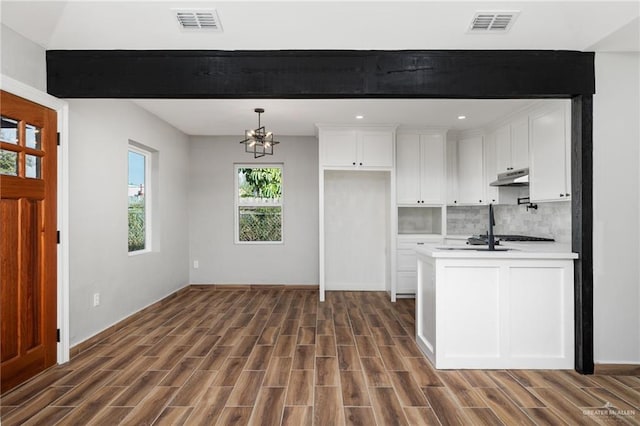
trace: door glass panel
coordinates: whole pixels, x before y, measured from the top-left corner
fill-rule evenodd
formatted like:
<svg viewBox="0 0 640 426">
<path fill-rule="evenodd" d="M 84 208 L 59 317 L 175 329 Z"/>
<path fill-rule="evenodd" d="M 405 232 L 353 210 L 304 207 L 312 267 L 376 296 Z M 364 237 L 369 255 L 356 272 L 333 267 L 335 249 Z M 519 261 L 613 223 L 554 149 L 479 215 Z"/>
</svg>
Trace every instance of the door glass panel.
<svg viewBox="0 0 640 426">
<path fill-rule="evenodd" d="M 41 161 L 42 161 L 41 157 L 36 156 L 32 155 L 26 155 L 26 172 L 25 176 L 28 178 L 41 178 Z"/>
<path fill-rule="evenodd" d="M 0 150 L 0 174 L 15 176 L 17 176 L 18 172 L 18 156 L 16 152 L 5 150 Z"/>
<path fill-rule="evenodd" d="M 26 124 L 25 129 L 26 143 L 26 147 L 41 150 L 41 129 L 34 125 Z"/>
<path fill-rule="evenodd" d="M 0 120 L 0 140 L 7 143 L 18 144 L 18 121 L 1 115 Z"/>
</svg>

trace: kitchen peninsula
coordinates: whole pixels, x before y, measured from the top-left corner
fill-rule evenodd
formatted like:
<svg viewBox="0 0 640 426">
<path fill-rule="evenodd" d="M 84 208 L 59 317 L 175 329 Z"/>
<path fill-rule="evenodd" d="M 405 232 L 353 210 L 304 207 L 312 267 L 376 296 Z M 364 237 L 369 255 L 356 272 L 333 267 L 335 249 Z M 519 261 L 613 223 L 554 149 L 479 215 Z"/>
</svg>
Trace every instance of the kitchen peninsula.
<svg viewBox="0 0 640 426">
<path fill-rule="evenodd" d="M 418 260 L 416 306 L 416 339 L 419 347 L 438 369 L 571 369 L 574 364 L 574 320 L 573 260 L 577 258 L 568 245 L 555 243 L 503 243 L 498 251 L 489 251 L 485 248 L 475 248 L 454 240 L 452 244 L 430 244 L 416 250 Z"/>
</svg>

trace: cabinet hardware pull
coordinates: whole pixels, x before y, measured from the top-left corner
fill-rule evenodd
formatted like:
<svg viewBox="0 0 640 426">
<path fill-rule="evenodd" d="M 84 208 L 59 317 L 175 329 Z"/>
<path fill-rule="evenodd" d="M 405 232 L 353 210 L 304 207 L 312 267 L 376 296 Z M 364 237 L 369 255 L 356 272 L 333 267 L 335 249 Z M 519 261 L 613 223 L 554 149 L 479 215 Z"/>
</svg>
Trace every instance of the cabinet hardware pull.
<svg viewBox="0 0 640 426">
<path fill-rule="evenodd" d="M 559 193 L 560 197 L 564 197 L 564 194 L 561 193 L 560 195 Z"/>
<path fill-rule="evenodd" d="M 356 162 L 351 163 L 354 165 L 356 165 Z"/>
<path fill-rule="evenodd" d="M 417 245 L 424 245 L 424 242 L 418 242 Z"/>
<path fill-rule="evenodd" d="M 361 162 L 358 164 L 361 166 L 364 164 Z"/>
</svg>

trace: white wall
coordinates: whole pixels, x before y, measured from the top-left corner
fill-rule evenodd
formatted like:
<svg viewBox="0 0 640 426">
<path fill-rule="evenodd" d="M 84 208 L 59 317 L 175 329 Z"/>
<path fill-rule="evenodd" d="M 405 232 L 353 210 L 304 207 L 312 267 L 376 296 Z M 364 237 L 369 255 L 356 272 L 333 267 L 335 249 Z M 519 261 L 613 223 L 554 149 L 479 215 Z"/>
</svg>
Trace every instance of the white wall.
<svg viewBox="0 0 640 426">
<path fill-rule="evenodd" d="M 188 161 L 188 138 L 184 134 L 128 101 L 103 100 L 70 100 L 70 340 L 72 346 L 188 284 L 188 217 L 187 213 Z M 151 189 L 157 207 L 153 212 L 154 236 L 159 235 L 159 250 L 134 256 L 128 256 L 127 223 L 128 145 L 130 139 L 158 151 L 158 163 L 157 187 Z M 92 297 L 95 292 L 101 293 L 101 306 L 92 307 Z"/>
<path fill-rule="evenodd" d="M 46 91 L 46 66 L 45 49 L 37 44 L 31 41 L 4 25 L 0 23 L 0 67 L 1 73 L 24 83 L 32 87 L 42 91 Z"/>
<path fill-rule="evenodd" d="M 215 137 L 192 137 L 190 143 L 189 217 L 190 229 L 190 266 L 197 259 L 199 263 L 199 269 L 190 268 L 191 284 L 271 284 L 318 285 L 318 143 L 315 137 L 278 137 L 281 143 L 276 146 L 274 155 L 257 160 L 244 151 L 244 146 L 240 145 L 238 136 L 219 136 Z M 234 244 L 234 163 L 261 163 L 265 162 L 283 163 L 284 219 L 284 244 L 254 245 Z"/>
<path fill-rule="evenodd" d="M 388 263 L 389 243 L 389 235 L 390 173 L 377 171 L 338 171 L 326 170 L 324 174 L 325 251 L 325 290 L 351 290 L 384 291 L 390 287 L 388 277 L 390 272 Z"/>
<path fill-rule="evenodd" d="M 597 53 L 595 58 L 596 92 L 594 99 L 594 121 L 593 125 L 594 151 L 594 346 L 596 363 L 640 363 L 640 137 L 640 53 Z"/>
</svg>

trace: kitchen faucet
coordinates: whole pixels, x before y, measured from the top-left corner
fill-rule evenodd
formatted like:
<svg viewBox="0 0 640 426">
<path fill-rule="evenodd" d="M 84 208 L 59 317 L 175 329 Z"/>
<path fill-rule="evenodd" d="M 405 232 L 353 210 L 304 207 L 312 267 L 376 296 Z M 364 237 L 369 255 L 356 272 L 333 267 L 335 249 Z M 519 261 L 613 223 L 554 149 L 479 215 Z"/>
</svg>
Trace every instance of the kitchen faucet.
<svg viewBox="0 0 640 426">
<path fill-rule="evenodd" d="M 493 208 L 492 204 L 489 204 L 489 217 L 488 240 L 488 250 L 490 251 L 494 251 L 495 249 L 495 238 L 493 230 L 493 228 L 495 225 L 495 220 L 494 215 Z"/>
</svg>

